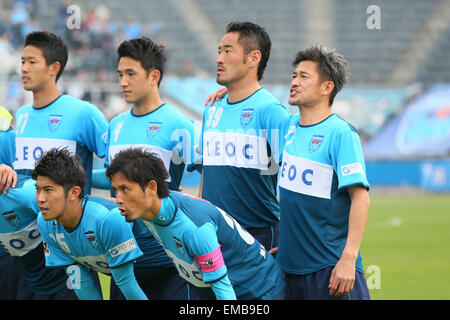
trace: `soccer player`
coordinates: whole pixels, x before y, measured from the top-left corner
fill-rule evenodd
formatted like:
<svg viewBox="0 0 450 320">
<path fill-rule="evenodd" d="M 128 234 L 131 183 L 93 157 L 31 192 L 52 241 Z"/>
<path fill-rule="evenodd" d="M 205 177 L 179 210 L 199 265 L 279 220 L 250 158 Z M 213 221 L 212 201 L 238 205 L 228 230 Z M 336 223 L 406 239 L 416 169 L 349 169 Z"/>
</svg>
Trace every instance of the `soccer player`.
<svg viewBox="0 0 450 320">
<path fill-rule="evenodd" d="M 343 56 L 331 49 L 317 45 L 298 52 L 293 63 L 294 69 L 291 83 L 289 103 L 298 106 L 300 113 L 292 115 L 280 171 L 280 199 L 281 213 L 279 245 L 277 259 L 285 274 L 287 299 L 369 299 L 369 294 L 365 278 L 359 249 L 365 228 L 369 207 L 368 183 L 365 171 L 365 165 L 360 141 L 356 128 L 332 112 L 331 108 L 335 96 L 348 81 L 349 75 L 349 67 Z"/>
<path fill-rule="evenodd" d="M 10 187 L 15 188 L 17 181 L 17 174 L 12 168 L 15 157 L 15 132 L 11 127 L 12 114 L 5 108 L 0 105 L 0 192 L 8 193 Z M 0 239 L 0 289 L 0 300 L 27 299 L 31 299 L 35 294 L 31 291 L 28 284 L 22 278 L 18 272 L 15 257 L 9 255 L 7 250 L 3 249 Z"/>
<path fill-rule="evenodd" d="M 16 270 L 24 281 L 25 280 L 33 294 L 28 294 L 28 288 L 19 287 L 19 291 L 15 288 L 2 288 L 6 294 L 8 299 L 43 299 L 56 300 L 77 299 L 75 293 L 67 287 L 67 277 L 65 271 L 61 268 L 45 268 L 45 260 L 43 252 L 43 242 L 37 224 L 37 216 L 39 212 L 39 208 L 36 202 L 34 182 L 28 177 L 22 175 L 18 175 L 18 181 L 16 187 L 10 189 L 8 193 L 0 195 L 0 244 L 9 254 L 15 258 L 15 270 L 13 265 L 10 270 L 13 277 Z M 6 270 L 2 268 L 2 272 Z"/>
<path fill-rule="evenodd" d="M 156 154 L 137 148 L 120 151 L 107 168 L 107 175 L 116 194 L 116 198 L 119 208 L 128 221 L 138 220 L 146 225 L 162 244 L 167 253 L 173 260 L 181 276 L 194 286 L 202 298 L 217 299 L 272 299 L 282 294 L 284 283 L 279 267 L 274 259 L 259 242 L 241 227 L 239 223 L 221 209 L 204 200 L 175 192 L 170 192 L 165 181 L 168 176 L 164 163 Z"/>
<path fill-rule="evenodd" d="M 106 139 L 108 127 L 108 122 L 101 111 L 94 105 L 59 92 L 56 83 L 62 74 L 68 58 L 68 50 L 63 40 L 52 33 L 43 31 L 31 32 L 26 36 L 21 60 L 22 64 L 21 70 L 24 89 L 33 93 L 33 103 L 21 107 L 16 114 L 16 159 L 14 166 L 18 173 L 30 176 L 36 160 L 40 158 L 45 151 L 60 147 L 67 147 L 69 151 L 80 156 L 87 175 L 86 193 L 90 193 L 91 185 L 91 174 L 93 162 L 93 151 L 101 158 L 106 155 Z"/>
<path fill-rule="evenodd" d="M 278 165 L 281 159 L 280 151 L 283 143 L 283 137 L 289 122 L 288 110 L 266 89 L 261 87 L 260 83 L 270 55 L 271 43 L 269 36 L 261 26 L 248 22 L 231 22 L 226 29 L 226 33 L 220 41 L 218 49 L 216 82 L 227 88 L 227 93 L 221 100 L 206 108 L 203 114 L 203 125 L 198 151 L 202 153 L 202 169 L 201 196 L 230 214 L 268 250 L 275 248 L 277 245 L 280 208 L 276 196 Z"/>
<path fill-rule="evenodd" d="M 115 203 L 102 198 L 85 196 L 84 188 L 86 180 L 86 176 L 78 157 L 69 153 L 67 149 L 47 151 L 37 163 L 32 173 L 32 177 L 36 180 L 36 198 L 40 211 L 37 221 L 44 243 L 46 267 L 65 267 L 67 274 L 71 276 L 73 287 L 79 299 L 102 300 L 101 292 L 87 268 L 112 276 L 126 298 L 136 300 L 146 300 L 147 298 L 135 279 L 133 268 L 133 261 L 143 254 L 136 242 L 131 227 L 120 214 Z"/>
<path fill-rule="evenodd" d="M 159 87 L 163 77 L 166 59 L 164 55 L 163 47 L 156 44 L 149 38 L 141 37 L 141 38 L 124 41 L 117 50 L 119 61 L 117 71 L 125 102 L 132 104 L 130 109 L 112 119 L 109 130 L 107 150 L 106 167 L 110 163 L 116 153 L 131 146 L 138 146 L 147 148 L 161 157 L 169 174 L 168 182 L 170 189 L 178 191 L 186 163 L 192 162 L 194 156 L 195 134 L 195 123 L 175 107 L 162 101 L 159 92 Z"/>
<path fill-rule="evenodd" d="M 193 121 L 172 105 L 163 102 L 160 96 L 159 87 L 163 77 L 166 59 L 164 53 L 163 48 L 146 37 L 123 41 L 117 50 L 118 58 L 118 64 L 117 71 L 125 102 L 132 104 L 131 108 L 111 120 L 107 143 L 107 154 L 105 162 L 106 168 L 118 152 L 131 146 L 138 146 L 147 148 L 160 156 L 170 174 L 167 182 L 171 190 L 178 190 L 182 179 L 186 163 L 192 162 L 194 156 L 195 134 L 196 127 Z M 147 246 L 149 251 L 153 248 L 154 253 L 145 255 L 135 263 L 135 272 L 141 273 L 138 270 L 148 270 L 149 267 L 166 268 L 164 276 L 171 275 L 173 284 L 179 287 L 182 283 L 186 284 L 179 276 L 172 264 L 160 245 L 148 230 L 140 224 L 136 224 L 132 228 L 139 242 L 142 237 L 148 241 Z M 147 276 L 149 285 L 163 276 L 151 277 Z M 109 181 L 103 172 L 104 185 L 109 185 Z M 155 259 L 156 254 L 159 258 Z"/>
</svg>

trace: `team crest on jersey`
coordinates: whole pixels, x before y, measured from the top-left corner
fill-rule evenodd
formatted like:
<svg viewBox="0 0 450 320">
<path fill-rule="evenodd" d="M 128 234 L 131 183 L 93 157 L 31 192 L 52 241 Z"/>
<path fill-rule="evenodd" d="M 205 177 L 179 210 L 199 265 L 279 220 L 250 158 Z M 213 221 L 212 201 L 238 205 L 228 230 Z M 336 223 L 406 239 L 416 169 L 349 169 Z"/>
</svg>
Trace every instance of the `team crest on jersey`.
<svg viewBox="0 0 450 320">
<path fill-rule="evenodd" d="M 247 108 L 242 110 L 240 118 L 240 122 L 242 126 L 242 127 L 246 127 L 248 125 L 252 118 L 254 113 L 254 109 L 252 108 Z"/>
<path fill-rule="evenodd" d="M 160 122 L 150 122 L 147 128 L 147 134 L 148 138 L 151 138 L 155 136 L 159 131 L 162 125 L 162 123 Z"/>
<path fill-rule="evenodd" d="M 180 255 L 183 256 L 184 256 L 184 249 L 182 243 L 179 239 L 174 236 L 173 237 L 174 241 L 176 246 L 178 250 Z"/>
<path fill-rule="evenodd" d="M 321 145 L 324 138 L 324 136 L 318 135 L 313 135 L 313 136 L 310 141 L 309 146 L 309 152 L 313 152 L 317 150 L 320 146 Z"/>
<path fill-rule="evenodd" d="M 98 247 L 98 243 L 95 235 L 93 231 L 87 231 L 86 233 L 85 231 L 85 236 L 92 248 L 97 249 Z"/>
<path fill-rule="evenodd" d="M 20 224 L 20 220 L 18 215 L 13 211 L 9 211 L 2 214 L 3 216 L 9 224 L 10 224 L 15 228 L 19 228 Z"/>
<path fill-rule="evenodd" d="M 59 127 L 61 123 L 63 116 L 61 115 L 50 115 L 48 119 L 48 126 L 51 133 L 55 132 Z"/>
</svg>

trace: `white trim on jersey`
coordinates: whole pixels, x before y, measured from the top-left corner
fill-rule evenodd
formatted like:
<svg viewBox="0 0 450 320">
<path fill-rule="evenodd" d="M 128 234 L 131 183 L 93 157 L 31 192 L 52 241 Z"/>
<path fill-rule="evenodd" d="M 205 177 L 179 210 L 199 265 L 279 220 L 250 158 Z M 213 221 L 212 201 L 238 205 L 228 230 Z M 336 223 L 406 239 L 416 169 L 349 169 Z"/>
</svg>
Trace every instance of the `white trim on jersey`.
<svg viewBox="0 0 450 320">
<path fill-rule="evenodd" d="M 61 139 L 41 138 L 33 138 L 16 137 L 16 160 L 14 163 L 14 167 L 16 170 L 25 169 L 33 170 L 35 166 L 35 162 L 39 160 L 45 152 L 56 148 L 67 147 L 70 153 L 76 154 L 76 146 L 77 142 L 68 140 Z"/>
<path fill-rule="evenodd" d="M 286 152 L 283 152 L 283 159 L 280 171 L 280 177 L 279 186 L 288 190 L 298 193 L 327 199 L 331 199 L 331 190 L 334 170 L 332 166 L 307 159 L 294 156 Z"/>
</svg>

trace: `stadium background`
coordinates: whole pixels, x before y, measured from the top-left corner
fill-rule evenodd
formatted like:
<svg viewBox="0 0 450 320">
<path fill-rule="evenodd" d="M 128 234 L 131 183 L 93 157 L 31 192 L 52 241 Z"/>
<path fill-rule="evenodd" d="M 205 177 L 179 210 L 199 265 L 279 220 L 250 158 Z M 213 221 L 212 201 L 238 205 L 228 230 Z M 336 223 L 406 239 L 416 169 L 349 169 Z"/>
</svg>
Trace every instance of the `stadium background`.
<svg viewBox="0 0 450 320">
<path fill-rule="evenodd" d="M 22 89 L 20 74 L 20 58 L 24 36 L 33 30 L 49 30 L 61 36 L 69 46 L 69 62 L 58 84 L 61 91 L 92 102 L 102 110 L 108 119 L 129 108 L 122 99 L 116 73 L 116 48 L 123 40 L 145 35 L 166 46 L 168 62 L 161 88 L 163 99 L 178 107 L 201 125 L 201 114 L 206 97 L 219 87 L 215 81 L 215 61 L 218 43 L 227 23 L 233 20 L 248 20 L 264 25 L 272 40 L 272 51 L 262 84 L 274 93 L 292 112 L 299 112 L 287 104 L 291 71 L 291 61 L 298 50 L 314 43 L 336 48 L 349 62 L 352 75 L 351 84 L 336 97 L 333 109 L 356 127 L 362 139 L 371 191 L 371 210 L 361 250 L 372 299 L 450 299 L 450 140 L 450 0 L 444 0 L 226 0 L 153 0 L 149 1 L 91 0 L 64 1 L 54 0 L 0 0 L 0 103 L 13 113 L 22 105 L 32 101 L 32 95 Z M 196 194 L 200 175 L 187 173 L 182 182 L 185 191 Z M 97 167 L 103 164 L 97 159 Z"/>
</svg>

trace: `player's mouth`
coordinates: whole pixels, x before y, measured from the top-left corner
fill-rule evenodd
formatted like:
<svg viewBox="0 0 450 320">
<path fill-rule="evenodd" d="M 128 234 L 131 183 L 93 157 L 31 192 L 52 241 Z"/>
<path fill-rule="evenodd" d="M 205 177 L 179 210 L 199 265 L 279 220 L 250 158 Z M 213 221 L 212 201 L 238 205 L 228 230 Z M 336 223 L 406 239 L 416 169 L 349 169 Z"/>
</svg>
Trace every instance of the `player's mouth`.
<svg viewBox="0 0 450 320">
<path fill-rule="evenodd" d="M 291 89 L 290 92 L 290 97 L 292 97 L 300 93 L 300 91 L 296 89 Z"/>
<path fill-rule="evenodd" d="M 122 216 L 126 216 L 128 211 L 126 209 L 119 207 L 119 211 L 120 210 Z"/>
<path fill-rule="evenodd" d="M 25 76 L 23 76 L 22 79 L 22 83 L 26 83 L 30 81 L 30 78 Z"/>
<path fill-rule="evenodd" d="M 223 68 L 219 67 L 218 67 L 216 72 L 217 74 L 221 73 L 225 71 Z"/>
<path fill-rule="evenodd" d="M 39 207 L 40 210 L 43 215 L 44 215 L 49 212 L 49 209 L 45 207 Z"/>
<path fill-rule="evenodd" d="M 127 91 L 126 90 L 122 91 L 123 95 L 126 96 L 127 96 L 131 94 L 131 91 Z"/>
</svg>

